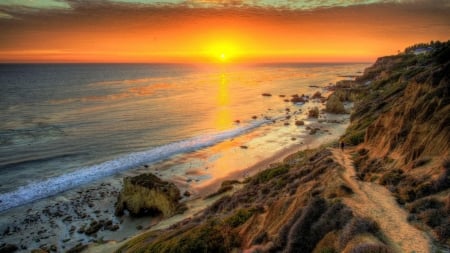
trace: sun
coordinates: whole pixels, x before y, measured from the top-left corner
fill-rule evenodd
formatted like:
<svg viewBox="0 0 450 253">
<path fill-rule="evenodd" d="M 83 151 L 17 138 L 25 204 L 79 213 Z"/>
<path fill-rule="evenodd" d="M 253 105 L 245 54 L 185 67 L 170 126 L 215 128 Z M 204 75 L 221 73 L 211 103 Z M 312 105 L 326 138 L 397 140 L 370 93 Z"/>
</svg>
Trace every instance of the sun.
<svg viewBox="0 0 450 253">
<path fill-rule="evenodd" d="M 211 43 L 210 43 L 205 51 L 205 55 L 207 55 L 207 57 L 211 59 L 215 62 L 224 63 L 229 63 L 233 61 L 234 61 L 238 54 L 238 50 L 234 43 L 232 43 L 229 41 L 216 41 Z"/>
<path fill-rule="evenodd" d="M 222 62 L 226 61 L 227 58 L 225 53 L 221 53 L 220 55 L 220 59 Z"/>
</svg>

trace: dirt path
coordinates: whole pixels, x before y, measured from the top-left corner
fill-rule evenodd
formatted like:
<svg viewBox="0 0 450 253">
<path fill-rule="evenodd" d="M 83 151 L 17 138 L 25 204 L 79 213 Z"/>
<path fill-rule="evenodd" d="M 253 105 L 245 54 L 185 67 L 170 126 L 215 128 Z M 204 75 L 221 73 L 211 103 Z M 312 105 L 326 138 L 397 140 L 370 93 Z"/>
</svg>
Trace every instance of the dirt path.
<svg viewBox="0 0 450 253">
<path fill-rule="evenodd" d="M 411 253 L 411 252 L 422 253 L 430 252 L 431 245 L 425 233 L 417 229 L 407 222 L 407 212 L 398 205 L 394 198 L 388 190 L 382 186 L 374 183 L 361 181 L 357 180 L 355 176 L 355 169 L 348 151 L 343 152 L 338 149 L 332 149 L 334 158 L 345 170 L 341 175 L 344 181 L 346 181 L 355 193 L 349 198 L 344 198 L 344 203 L 351 207 L 358 215 L 365 217 L 369 217 L 376 221 L 379 225 L 384 234 L 388 237 L 390 246 L 398 252 Z"/>
</svg>

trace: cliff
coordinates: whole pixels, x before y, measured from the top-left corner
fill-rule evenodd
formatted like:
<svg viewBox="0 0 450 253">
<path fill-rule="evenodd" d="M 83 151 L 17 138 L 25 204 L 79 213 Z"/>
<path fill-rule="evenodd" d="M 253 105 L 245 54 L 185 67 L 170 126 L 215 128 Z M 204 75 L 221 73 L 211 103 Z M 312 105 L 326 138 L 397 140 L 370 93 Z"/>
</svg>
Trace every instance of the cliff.
<svg viewBox="0 0 450 253">
<path fill-rule="evenodd" d="M 230 195 L 224 196 L 200 214 L 162 231 L 149 231 L 127 242 L 118 251 L 123 252 L 340 252 L 432 252 L 450 247 L 450 211 L 450 159 L 449 154 L 450 132 L 449 74 L 450 42 L 440 44 L 428 54 L 416 55 L 407 53 L 381 58 L 353 82 L 342 82 L 338 84 L 333 100 L 352 100 L 355 104 L 351 117 L 351 122 L 342 140 L 354 146 L 344 151 L 334 148 L 336 143 L 314 150 L 309 150 L 292 154 L 281 163 L 270 167 L 247 180 L 243 188 Z"/>
<path fill-rule="evenodd" d="M 421 55 L 407 54 L 381 58 L 361 76 L 356 80 L 361 84 L 368 84 L 364 96 L 356 105 L 351 124 L 344 138 L 345 140 L 359 145 L 354 155 L 358 178 L 362 180 L 375 182 L 384 185 L 410 213 L 408 220 L 414 224 L 430 232 L 435 239 L 448 246 L 450 234 L 450 155 L 449 151 L 450 139 L 450 42 L 446 42 L 433 49 L 430 53 Z"/>
</svg>

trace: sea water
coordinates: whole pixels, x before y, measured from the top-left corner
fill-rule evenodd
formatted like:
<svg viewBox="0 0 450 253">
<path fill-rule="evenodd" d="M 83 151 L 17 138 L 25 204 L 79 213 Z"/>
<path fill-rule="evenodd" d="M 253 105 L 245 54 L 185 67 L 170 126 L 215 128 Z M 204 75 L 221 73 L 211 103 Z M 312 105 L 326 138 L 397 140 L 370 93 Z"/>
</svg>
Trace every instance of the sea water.
<svg viewBox="0 0 450 253">
<path fill-rule="evenodd" d="M 354 75 L 365 68 L 368 64 L 269 64 L 238 66 L 226 65 L 136 64 L 5 64 L 0 66 L 0 212 L 40 199 L 57 195 L 65 191 L 133 170 L 144 164 L 152 169 L 161 161 L 171 165 L 171 169 L 161 176 L 174 180 L 194 180 L 200 185 L 213 177 L 225 176 L 239 167 L 251 166 L 260 159 L 266 158 L 289 145 L 302 130 L 293 124 L 275 123 L 277 119 L 284 119 L 287 107 L 295 119 L 303 119 L 308 105 L 298 106 L 284 100 L 295 94 L 310 95 L 324 87 L 341 79 L 346 75 Z M 262 95 L 269 92 L 270 97 Z"/>
</svg>

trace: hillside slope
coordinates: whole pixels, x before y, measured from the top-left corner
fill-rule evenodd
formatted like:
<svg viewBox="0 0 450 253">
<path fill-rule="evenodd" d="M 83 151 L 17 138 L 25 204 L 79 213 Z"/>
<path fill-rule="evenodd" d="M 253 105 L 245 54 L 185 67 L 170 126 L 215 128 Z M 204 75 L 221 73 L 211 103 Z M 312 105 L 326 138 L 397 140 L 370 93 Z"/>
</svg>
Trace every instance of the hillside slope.
<svg viewBox="0 0 450 253">
<path fill-rule="evenodd" d="M 364 95 L 356 104 L 351 123 L 343 139 L 360 145 L 354 155 L 358 178 L 362 180 L 375 182 L 385 186 L 396 196 L 398 202 L 410 212 L 408 220 L 426 230 L 431 229 L 434 238 L 448 246 L 450 234 L 450 155 L 449 151 L 450 143 L 450 42 L 441 45 L 429 54 L 421 55 L 405 54 L 381 58 L 356 81 L 361 85 L 368 84 Z"/>
</svg>

